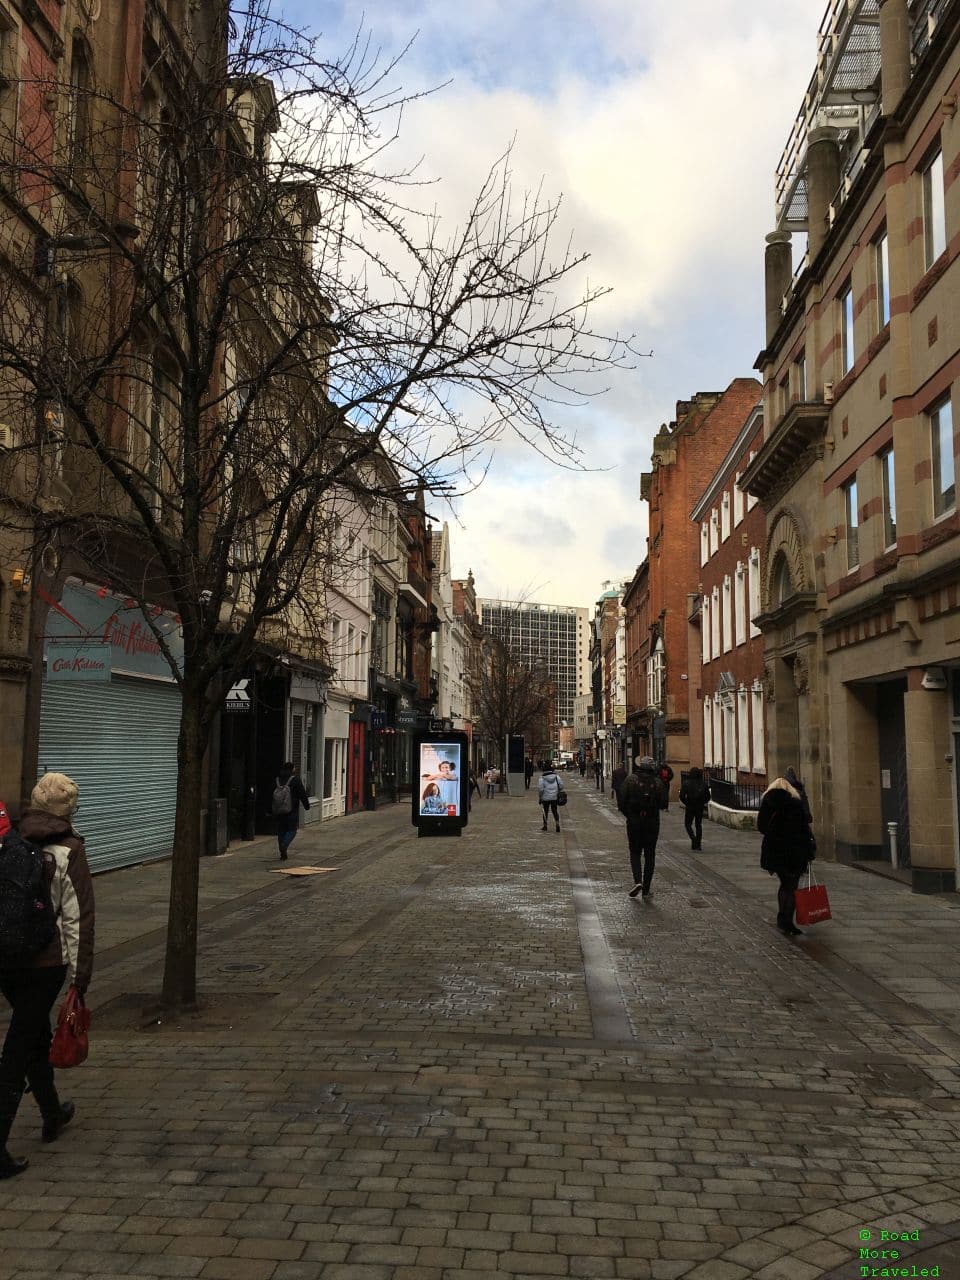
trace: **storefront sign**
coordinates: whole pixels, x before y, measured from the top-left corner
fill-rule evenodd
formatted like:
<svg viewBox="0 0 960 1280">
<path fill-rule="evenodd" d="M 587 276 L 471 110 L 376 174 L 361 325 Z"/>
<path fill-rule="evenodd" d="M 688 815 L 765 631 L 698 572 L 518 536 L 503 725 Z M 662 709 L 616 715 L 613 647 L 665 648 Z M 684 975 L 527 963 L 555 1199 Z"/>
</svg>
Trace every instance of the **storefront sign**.
<svg viewBox="0 0 960 1280">
<path fill-rule="evenodd" d="M 70 641 L 51 641 L 48 646 L 47 666 L 47 679 L 54 681 L 109 681 L 111 674 L 111 645 L 99 643 L 81 644 Z"/>
<path fill-rule="evenodd" d="M 613 710 L 613 719 L 615 725 L 626 725 L 626 704 L 615 704 Z"/>
<path fill-rule="evenodd" d="M 404 710 L 402 709 L 397 712 L 396 718 L 397 728 L 408 729 L 417 727 L 419 720 L 418 713 L 414 710 Z"/>
<path fill-rule="evenodd" d="M 39 588 L 37 594 L 49 607 L 44 638 L 48 679 L 51 674 L 51 655 L 57 644 L 72 643 L 75 648 L 86 650 L 91 646 L 102 645 L 108 647 L 111 655 L 110 668 L 114 674 L 144 676 L 173 682 L 175 676 L 158 640 L 158 632 L 179 671 L 183 669 L 183 639 L 179 619 L 173 614 L 157 607 L 150 610 L 149 620 L 132 599 L 123 599 L 105 589 L 71 579 L 65 587 L 59 602 Z"/>
<path fill-rule="evenodd" d="M 250 678 L 244 678 L 237 681 L 227 692 L 225 700 L 225 710 L 229 712 L 249 712 L 251 708 L 251 697 L 248 688 L 251 683 Z"/>
<path fill-rule="evenodd" d="M 374 710 L 371 714 L 371 729 L 375 731 L 381 731 L 386 728 L 386 711 Z"/>
</svg>

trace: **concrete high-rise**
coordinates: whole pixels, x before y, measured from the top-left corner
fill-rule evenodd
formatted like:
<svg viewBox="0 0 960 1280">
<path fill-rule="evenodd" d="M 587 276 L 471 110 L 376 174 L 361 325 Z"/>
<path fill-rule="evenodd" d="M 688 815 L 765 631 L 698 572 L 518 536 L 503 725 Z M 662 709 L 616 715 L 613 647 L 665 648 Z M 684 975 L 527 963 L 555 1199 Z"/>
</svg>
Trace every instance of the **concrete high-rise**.
<svg viewBox="0 0 960 1280">
<path fill-rule="evenodd" d="M 557 688 L 557 726 L 573 725 L 575 696 L 589 692 L 589 615 L 586 609 L 569 606 L 497 599 L 480 599 L 481 626 L 491 636 L 506 643 L 526 664 L 540 664 L 547 669 Z"/>
</svg>

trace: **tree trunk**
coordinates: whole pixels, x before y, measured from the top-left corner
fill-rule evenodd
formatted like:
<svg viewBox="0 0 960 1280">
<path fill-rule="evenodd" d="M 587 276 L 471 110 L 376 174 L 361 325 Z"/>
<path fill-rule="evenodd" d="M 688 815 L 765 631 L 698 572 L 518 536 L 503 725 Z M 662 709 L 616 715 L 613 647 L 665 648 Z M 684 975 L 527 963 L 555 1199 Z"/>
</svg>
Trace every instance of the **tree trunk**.
<svg viewBox="0 0 960 1280">
<path fill-rule="evenodd" d="M 185 685 L 183 689 L 181 718 L 178 742 L 178 767 L 175 827 L 171 871 L 167 938 L 161 1002 L 165 1008 L 172 1009 L 196 1005 L 197 992 L 198 904 L 201 824 L 201 775 L 205 743 L 201 720 L 202 693 Z"/>
</svg>

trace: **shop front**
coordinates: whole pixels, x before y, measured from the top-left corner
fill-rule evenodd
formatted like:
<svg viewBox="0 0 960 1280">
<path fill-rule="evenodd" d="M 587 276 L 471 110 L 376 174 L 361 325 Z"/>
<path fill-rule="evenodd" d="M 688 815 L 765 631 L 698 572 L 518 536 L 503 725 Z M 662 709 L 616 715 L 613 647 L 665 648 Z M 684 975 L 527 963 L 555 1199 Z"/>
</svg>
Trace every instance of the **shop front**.
<svg viewBox="0 0 960 1280">
<path fill-rule="evenodd" d="M 42 592 L 38 593 L 47 610 L 39 730 L 38 772 L 63 772 L 79 783 L 81 803 L 76 824 L 86 839 L 88 860 L 96 872 L 168 856 L 172 848 L 176 805 L 177 747 L 181 708 L 179 688 L 157 638 L 158 631 L 175 662 L 182 663 L 183 647 L 178 618 L 156 607 L 148 619 L 136 604 L 97 586 L 69 578 L 58 601 Z"/>
<path fill-rule="evenodd" d="M 325 723 L 325 686 L 318 676 L 301 671 L 293 671 L 290 680 L 288 715 L 288 745 L 286 755 L 299 774 L 310 799 L 311 809 L 300 816 L 304 825 L 321 820 L 321 806 L 319 802 L 324 784 L 323 747 L 327 727 Z"/>
</svg>

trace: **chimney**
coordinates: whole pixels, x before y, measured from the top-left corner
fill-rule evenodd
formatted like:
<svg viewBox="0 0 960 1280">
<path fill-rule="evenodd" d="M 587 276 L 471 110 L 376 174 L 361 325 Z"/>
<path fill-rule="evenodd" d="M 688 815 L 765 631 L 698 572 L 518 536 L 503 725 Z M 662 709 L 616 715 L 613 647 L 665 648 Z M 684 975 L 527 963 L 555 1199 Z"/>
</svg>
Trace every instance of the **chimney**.
<svg viewBox="0 0 960 1280">
<path fill-rule="evenodd" d="M 841 181 L 840 152 L 835 129 L 827 127 L 820 127 L 809 130 L 807 140 L 808 251 L 811 265 L 816 258 L 826 239 L 829 229 L 829 212 L 830 206 L 839 189 Z"/>
<path fill-rule="evenodd" d="M 776 231 L 766 235 L 765 262 L 766 346 L 770 344 L 782 318 L 781 301 L 789 288 L 792 280 L 792 251 L 791 236 L 789 232 Z"/>
</svg>

